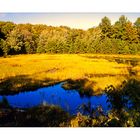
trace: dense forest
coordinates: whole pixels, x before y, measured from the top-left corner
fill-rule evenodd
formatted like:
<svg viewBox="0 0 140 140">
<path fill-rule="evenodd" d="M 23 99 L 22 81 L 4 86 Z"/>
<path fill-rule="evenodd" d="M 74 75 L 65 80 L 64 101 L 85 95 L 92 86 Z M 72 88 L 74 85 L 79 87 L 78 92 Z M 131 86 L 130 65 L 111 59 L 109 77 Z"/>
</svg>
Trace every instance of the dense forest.
<svg viewBox="0 0 140 140">
<path fill-rule="evenodd" d="M 110 19 L 107 17 L 102 18 L 99 26 L 91 28 L 87 30 L 77 29 L 72 29 L 66 26 L 54 27 L 41 24 L 31 25 L 33 24 L 16 24 L 12 22 L 8 22 L 0 21 L 0 55 L 3 56 L 17 54 L 22 54 L 45 53 L 92 53 L 115 54 L 140 54 L 140 17 L 133 23 L 126 18 L 123 14 L 112 26 Z"/>
</svg>

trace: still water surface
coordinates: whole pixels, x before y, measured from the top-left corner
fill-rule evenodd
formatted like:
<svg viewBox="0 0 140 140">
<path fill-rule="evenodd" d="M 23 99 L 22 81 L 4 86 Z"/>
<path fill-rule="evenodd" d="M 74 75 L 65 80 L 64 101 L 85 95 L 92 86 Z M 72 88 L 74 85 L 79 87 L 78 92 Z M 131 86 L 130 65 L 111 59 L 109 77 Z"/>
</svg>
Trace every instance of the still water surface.
<svg viewBox="0 0 140 140">
<path fill-rule="evenodd" d="M 111 103 L 107 102 L 107 98 L 108 99 L 106 94 L 103 94 L 99 96 L 89 96 L 91 97 L 83 96 L 81 97 L 77 90 L 66 90 L 61 87 L 62 83 L 59 84 L 53 86 L 41 88 L 37 90 L 33 91 L 21 92 L 19 94 L 13 95 L 4 96 L 12 107 L 24 108 L 28 108 L 36 106 L 42 104 L 58 105 L 59 106 L 63 109 L 71 114 L 75 114 L 80 111 L 82 114 L 82 112 L 83 111 L 81 107 L 83 104 L 87 104 L 86 105 L 90 102 L 92 108 L 95 108 L 101 105 L 104 112 L 108 112 L 110 109 L 109 104 Z M 0 96 L 0 100 L 2 100 L 3 96 Z"/>
</svg>

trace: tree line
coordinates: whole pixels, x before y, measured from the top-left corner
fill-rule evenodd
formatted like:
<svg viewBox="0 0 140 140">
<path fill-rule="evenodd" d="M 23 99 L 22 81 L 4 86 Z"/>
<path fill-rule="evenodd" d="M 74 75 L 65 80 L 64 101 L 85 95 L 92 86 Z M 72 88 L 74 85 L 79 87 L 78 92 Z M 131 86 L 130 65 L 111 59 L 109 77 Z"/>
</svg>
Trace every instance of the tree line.
<svg viewBox="0 0 140 140">
<path fill-rule="evenodd" d="M 30 24 L 16 24 L 12 22 L 8 22 L 0 21 L 0 55 L 2 56 L 18 54 L 23 54 L 46 53 L 91 53 L 114 54 L 140 54 L 140 17 L 133 23 L 126 18 L 123 14 L 112 26 L 111 20 L 107 17 L 102 18 L 100 24 L 96 27 L 91 28 L 87 30 L 77 29 L 72 29 L 68 27 L 64 26 L 56 27 L 39 24 L 34 25 Z"/>
</svg>

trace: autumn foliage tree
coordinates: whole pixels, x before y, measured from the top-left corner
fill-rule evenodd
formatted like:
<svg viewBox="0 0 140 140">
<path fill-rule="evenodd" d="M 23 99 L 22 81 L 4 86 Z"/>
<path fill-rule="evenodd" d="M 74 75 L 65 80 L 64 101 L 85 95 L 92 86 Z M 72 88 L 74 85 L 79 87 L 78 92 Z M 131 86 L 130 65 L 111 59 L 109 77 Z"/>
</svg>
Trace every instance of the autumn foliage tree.
<svg viewBox="0 0 140 140">
<path fill-rule="evenodd" d="M 39 24 L 34 25 L 30 24 L 15 24 L 12 22 L 6 22 L 0 21 L 0 56 L 12 55 L 17 54 L 21 54 L 44 53 L 92 53 L 115 54 L 140 54 L 140 17 L 133 23 L 126 18 L 123 14 L 114 24 L 111 24 L 111 20 L 107 17 L 102 18 L 99 26 L 91 28 L 87 30 L 77 29 L 72 29 L 68 27 L 64 26 L 56 27 Z"/>
</svg>

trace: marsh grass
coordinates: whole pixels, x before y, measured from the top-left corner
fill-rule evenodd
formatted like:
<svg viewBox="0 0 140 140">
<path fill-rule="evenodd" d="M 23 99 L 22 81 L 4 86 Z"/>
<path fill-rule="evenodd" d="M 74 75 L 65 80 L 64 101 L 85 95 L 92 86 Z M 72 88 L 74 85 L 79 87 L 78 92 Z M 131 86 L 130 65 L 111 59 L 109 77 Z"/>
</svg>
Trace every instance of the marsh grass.
<svg viewBox="0 0 140 140">
<path fill-rule="evenodd" d="M 90 85 L 90 88 L 94 89 L 94 92 L 98 94 L 106 87 L 110 85 L 117 86 L 121 84 L 124 80 L 129 78 L 131 76 L 135 76 L 139 80 L 140 72 L 140 56 L 130 55 L 104 55 L 82 54 L 51 54 L 53 55 L 45 54 L 33 54 L 31 55 L 21 55 L 9 56 L 6 58 L 0 58 L 0 93 L 2 94 L 4 93 L 17 92 L 25 90 L 35 89 L 40 87 L 47 86 L 70 79 L 75 81 L 79 79 L 87 79 L 87 83 L 84 85 Z M 138 60 L 136 65 L 132 66 L 131 63 L 119 63 L 114 59 L 136 59 Z M 136 75 L 130 75 L 130 68 L 132 72 L 136 70 Z"/>
</svg>

